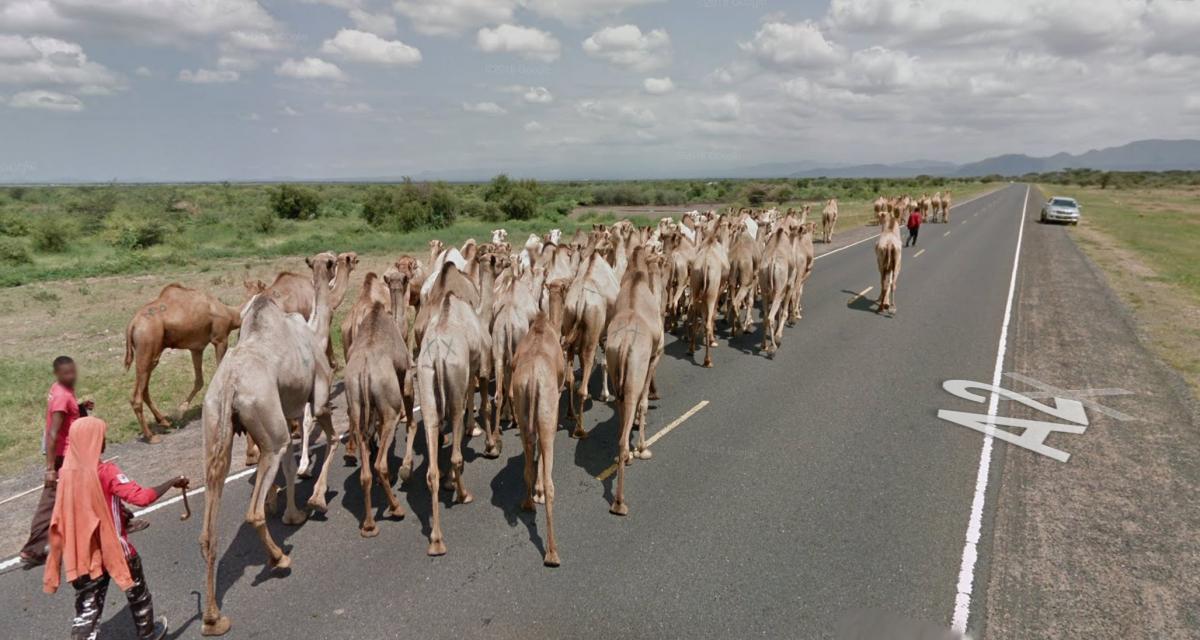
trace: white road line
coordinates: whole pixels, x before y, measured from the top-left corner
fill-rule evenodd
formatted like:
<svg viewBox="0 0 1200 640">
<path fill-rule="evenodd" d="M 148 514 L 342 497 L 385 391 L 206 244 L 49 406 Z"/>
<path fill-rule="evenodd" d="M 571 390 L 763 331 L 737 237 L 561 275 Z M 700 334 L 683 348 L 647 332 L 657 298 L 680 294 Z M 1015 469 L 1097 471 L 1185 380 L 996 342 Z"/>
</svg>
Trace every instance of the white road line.
<svg viewBox="0 0 1200 640">
<path fill-rule="evenodd" d="M 847 303 L 849 305 L 864 297 L 865 295 L 873 289 L 873 286 L 870 286 L 865 289 L 851 297 Z"/>
<path fill-rule="evenodd" d="M 699 411 L 709 404 L 709 400 L 702 400 L 682 415 L 673 421 L 665 427 L 646 440 L 645 445 L 648 449 L 653 444 L 676 428 Z M 617 466 L 615 462 L 595 477 L 598 481 L 604 481 L 616 472 Z"/>
<path fill-rule="evenodd" d="M 815 257 L 814 260 L 818 260 L 822 258 L 850 248 L 863 243 L 877 238 L 879 234 L 876 234 L 847 245 L 824 253 Z M 952 210 L 957 207 L 960 207 L 985 197 L 998 193 L 1004 189 L 1003 187 L 950 206 Z"/>
<path fill-rule="evenodd" d="M 913 258 L 918 257 L 927 251 L 925 249 L 921 249 L 915 253 L 913 257 Z"/>
<path fill-rule="evenodd" d="M 999 395 L 993 392 L 989 398 L 988 413 L 989 419 L 988 430 L 984 435 L 965 541 L 962 554 L 952 621 L 952 630 L 965 635 L 969 618 L 975 567 L 978 557 L 978 543 L 980 539 L 993 444 L 994 419 L 997 413 Z M 1028 186 L 1022 209 L 1007 298 L 998 345 L 992 381 L 993 387 L 999 387 L 1007 348 L 1008 331 L 1014 300 L 1025 219 L 1030 191 Z"/>
</svg>

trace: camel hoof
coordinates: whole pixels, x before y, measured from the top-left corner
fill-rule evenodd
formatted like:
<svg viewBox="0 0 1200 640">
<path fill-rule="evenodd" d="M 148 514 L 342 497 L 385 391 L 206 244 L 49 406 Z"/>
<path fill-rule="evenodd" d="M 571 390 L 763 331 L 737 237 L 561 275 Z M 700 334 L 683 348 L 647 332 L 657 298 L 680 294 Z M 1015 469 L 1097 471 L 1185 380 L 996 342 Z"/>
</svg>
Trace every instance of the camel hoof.
<svg viewBox="0 0 1200 640">
<path fill-rule="evenodd" d="M 143 436 L 143 441 L 147 444 L 153 445 L 160 444 L 162 440 L 160 436 L 156 434 L 151 434 L 148 436 Z"/>
<path fill-rule="evenodd" d="M 474 499 L 473 495 L 469 493 L 465 493 L 457 498 L 457 501 L 464 505 L 472 503 Z"/>
<path fill-rule="evenodd" d="M 713 366 L 711 359 L 706 359 L 703 365 L 706 368 L 712 368 Z"/>
<path fill-rule="evenodd" d="M 311 464 L 309 468 L 302 469 L 297 471 L 297 477 L 303 479 L 312 479 L 311 468 Z"/>
<path fill-rule="evenodd" d="M 484 458 L 494 459 L 499 458 L 501 454 L 501 447 L 498 440 L 495 445 L 487 447 L 483 453 Z"/>
<path fill-rule="evenodd" d="M 446 554 L 447 550 L 443 541 L 438 541 L 434 542 L 431 542 L 426 553 L 431 556 L 441 556 Z"/>
<path fill-rule="evenodd" d="M 484 430 L 477 425 L 472 428 L 471 435 L 473 437 L 478 437 L 484 435 Z"/>
<path fill-rule="evenodd" d="M 442 441 L 442 447 L 447 447 L 451 446 L 452 441 L 451 434 L 443 434 Z"/>
<path fill-rule="evenodd" d="M 625 503 L 621 502 L 620 503 L 614 502 L 610 508 L 610 513 L 620 516 L 624 516 L 628 515 L 628 507 Z"/>
<path fill-rule="evenodd" d="M 572 437 L 581 440 L 586 439 L 590 436 L 587 432 L 580 428 L 576 428 L 576 430 L 572 433 Z"/>
<path fill-rule="evenodd" d="M 401 506 L 394 509 L 390 507 L 384 512 L 388 517 L 400 520 L 404 519 L 406 517 L 406 513 Z"/>
<path fill-rule="evenodd" d="M 652 401 L 656 401 L 661 399 L 661 395 L 656 392 L 653 392 L 648 395 L 648 399 Z"/>
<path fill-rule="evenodd" d="M 412 468 L 411 464 L 404 464 L 398 469 L 398 474 L 399 478 L 402 483 L 409 481 L 412 475 Z"/>
<path fill-rule="evenodd" d="M 306 504 L 307 508 L 323 513 L 327 512 L 327 504 L 325 500 L 319 500 L 314 496 L 308 500 Z"/>
<path fill-rule="evenodd" d="M 552 551 L 547 553 L 544 557 L 544 566 L 551 567 L 557 567 L 561 565 L 560 560 L 557 552 Z"/>
<path fill-rule="evenodd" d="M 604 394 L 598 398 L 598 402 L 606 403 L 613 402 L 616 398 L 613 394 Z"/>
<path fill-rule="evenodd" d="M 635 457 L 641 460 L 648 460 L 652 458 L 652 452 L 648 449 L 642 449 L 634 452 Z"/>
<path fill-rule="evenodd" d="M 307 515 L 301 511 L 297 511 L 293 513 L 285 513 L 282 519 L 283 523 L 290 526 L 297 526 L 303 524 L 307 519 Z"/>
<path fill-rule="evenodd" d="M 376 537 L 379 533 L 379 528 L 374 524 L 360 528 L 360 536 L 364 538 L 371 538 Z"/>
<path fill-rule="evenodd" d="M 281 570 L 286 570 L 291 568 L 291 560 L 289 556 L 282 553 L 279 559 L 269 563 L 272 569 Z"/>
<path fill-rule="evenodd" d="M 203 636 L 218 636 L 223 635 L 228 632 L 231 627 L 231 620 L 222 614 L 216 621 L 210 623 L 206 621 L 202 624 L 201 632 Z"/>
<path fill-rule="evenodd" d="M 544 494 L 535 494 L 533 498 L 533 502 L 537 504 L 545 504 L 545 498 Z"/>
</svg>

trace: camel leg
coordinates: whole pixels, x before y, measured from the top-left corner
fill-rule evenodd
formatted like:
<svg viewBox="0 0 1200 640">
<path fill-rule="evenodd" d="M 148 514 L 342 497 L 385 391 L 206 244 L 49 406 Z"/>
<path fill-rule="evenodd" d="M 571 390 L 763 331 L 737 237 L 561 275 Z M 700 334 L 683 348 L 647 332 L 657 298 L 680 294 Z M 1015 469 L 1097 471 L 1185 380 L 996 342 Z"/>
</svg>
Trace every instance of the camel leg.
<svg viewBox="0 0 1200 640">
<path fill-rule="evenodd" d="M 193 387 L 185 399 L 180 404 L 177 409 L 178 414 L 182 418 L 183 414 L 187 411 L 194 398 L 204 386 L 203 371 L 203 349 L 191 350 L 191 354 L 194 372 L 194 382 Z"/>
<path fill-rule="evenodd" d="M 157 357 L 151 352 L 157 349 L 157 345 L 149 345 L 138 350 L 136 354 L 136 376 L 134 388 L 130 401 L 131 407 L 137 419 L 142 432 L 143 438 L 147 443 L 156 444 L 162 440 L 150 430 L 145 419 L 143 407 L 148 403 L 149 393 L 148 386 L 151 375 L 157 363 Z"/>
<path fill-rule="evenodd" d="M 585 343 L 580 354 L 580 361 L 581 369 L 579 385 L 577 389 L 578 409 L 575 415 L 576 421 L 576 427 L 573 435 L 577 438 L 586 438 L 587 434 L 583 426 L 583 415 L 586 402 L 589 397 L 589 391 L 590 377 L 595 364 L 598 345 L 594 342 L 585 338 Z"/>
<path fill-rule="evenodd" d="M 477 437 L 485 434 L 484 428 L 480 426 L 481 422 L 486 428 L 491 413 L 490 406 L 490 402 L 491 396 L 488 392 L 489 379 L 483 376 L 478 376 L 476 384 L 479 397 L 479 406 L 478 419 L 473 410 L 470 416 L 472 428 L 472 436 Z M 474 397 L 472 397 L 472 406 L 474 402 Z"/>
<path fill-rule="evenodd" d="M 464 467 L 464 458 L 462 452 L 462 445 L 464 433 L 464 413 L 461 406 L 451 409 L 452 444 L 450 464 L 450 472 L 455 488 L 455 500 L 467 505 L 473 501 L 473 496 L 467 491 L 463 477 Z"/>
<path fill-rule="evenodd" d="M 251 435 L 247 433 L 245 450 L 244 465 L 248 467 L 257 465 L 260 458 L 260 450 L 256 442 Z"/>
<path fill-rule="evenodd" d="M 705 354 L 704 367 L 709 368 L 713 366 L 711 355 L 711 349 L 715 343 L 715 333 L 714 326 L 715 320 L 716 306 L 715 302 L 708 307 L 707 317 L 705 319 Z"/>
<path fill-rule="evenodd" d="M 304 414 L 301 424 L 301 454 L 298 471 L 298 475 L 302 478 L 311 478 L 312 462 L 310 458 L 310 445 L 312 434 L 317 426 L 311 402 L 305 404 L 304 409 Z"/>
<path fill-rule="evenodd" d="M 535 452 L 533 438 L 533 430 L 537 426 L 527 423 L 531 407 L 526 406 L 532 399 L 524 396 L 516 409 L 521 434 L 524 457 L 523 474 L 526 490 L 526 496 L 520 506 L 525 511 L 532 512 L 536 510 L 535 503 L 539 500 L 536 494 L 537 472 L 535 465 Z"/>
<path fill-rule="evenodd" d="M 324 512 L 328 508 L 325 496 L 327 489 L 328 474 L 333 462 L 335 452 L 340 443 L 335 430 L 330 412 L 327 407 L 317 415 L 316 421 L 321 428 L 326 440 L 324 457 L 321 470 L 307 506 Z M 364 458 L 364 464 L 368 460 Z"/>
<path fill-rule="evenodd" d="M 169 428 L 172 424 L 170 419 L 159 410 L 152 398 L 148 385 L 143 394 L 145 404 L 150 410 L 159 426 L 164 428 Z"/>
<path fill-rule="evenodd" d="M 386 513 L 388 517 L 400 519 L 405 518 L 405 510 L 393 491 L 388 458 L 392 448 L 395 433 L 401 414 L 388 407 L 384 409 L 381 419 L 379 445 L 374 464 L 376 474 L 382 479 L 381 483 L 384 489 L 389 506 Z M 367 454 L 364 450 L 362 458 L 365 464 Z"/>
<path fill-rule="evenodd" d="M 505 373 L 503 363 L 497 360 L 494 365 L 496 388 L 492 403 L 493 407 L 484 454 L 485 457 L 492 458 L 499 457 L 502 449 L 501 434 L 501 423 L 502 413 L 505 402 Z"/>
<path fill-rule="evenodd" d="M 546 550 L 544 557 L 544 566 L 556 567 L 560 565 L 554 529 L 553 509 L 555 496 L 555 488 L 552 475 L 553 471 L 555 420 L 542 421 L 537 427 L 539 434 L 538 442 L 539 446 L 541 479 L 543 484 L 543 492 L 546 514 L 547 527 Z"/>
<path fill-rule="evenodd" d="M 255 528 L 267 553 L 269 566 L 284 569 L 290 567 L 290 560 L 274 542 L 266 526 L 266 517 L 265 504 L 268 492 L 264 485 L 273 484 L 282 458 L 287 455 L 287 447 L 281 445 L 276 448 L 263 448 L 258 465 L 254 486 L 245 519 L 249 523 Z"/>
<path fill-rule="evenodd" d="M 653 375 L 655 371 L 660 357 L 658 354 L 653 354 L 649 365 L 646 383 L 639 396 L 638 417 L 639 423 L 638 436 L 638 444 L 636 452 L 634 456 L 641 460 L 648 460 L 652 458 L 652 452 L 646 447 L 645 439 L 647 428 L 646 419 L 648 412 L 648 392 L 653 380 Z"/>
<path fill-rule="evenodd" d="M 360 535 L 365 538 L 369 538 L 377 536 L 379 532 L 374 515 L 374 511 L 372 503 L 372 490 L 373 478 L 371 466 L 366 463 L 369 459 L 369 449 L 365 438 L 359 436 L 357 440 L 359 448 L 359 458 L 365 462 L 359 466 L 359 481 L 363 497 L 364 509 L 364 517 L 360 525 Z M 359 426 L 355 424 L 351 424 L 351 433 L 357 432 Z"/>
<path fill-rule="evenodd" d="M 770 353 L 769 345 L 768 341 L 772 334 L 772 318 L 770 314 L 770 310 L 773 305 L 773 302 L 768 295 L 764 295 L 760 301 L 760 305 L 763 328 L 762 337 L 761 350 L 765 353 Z"/>
<path fill-rule="evenodd" d="M 624 491 L 626 466 L 631 459 L 629 443 L 638 400 L 630 388 L 624 388 L 622 394 L 620 411 L 621 419 L 621 430 L 618 443 L 617 472 L 617 484 L 612 505 L 610 507 L 610 513 L 623 516 L 628 514 L 628 506 L 624 498 Z"/>
<path fill-rule="evenodd" d="M 414 403 L 412 387 L 415 382 L 415 374 L 411 373 L 405 375 L 404 392 L 404 397 L 406 420 L 406 436 L 405 451 L 401 466 L 397 474 L 402 482 L 407 482 L 410 478 L 412 473 L 414 456 L 414 445 L 417 428 L 414 412 Z"/>
<path fill-rule="evenodd" d="M 208 451 L 205 478 L 206 485 L 204 514 L 200 539 L 200 546 L 206 565 L 205 606 L 203 616 L 202 635 L 209 636 L 222 635 L 228 631 L 231 625 L 230 620 L 221 614 L 216 597 L 217 541 L 218 514 L 225 480 L 230 467 L 233 436 L 231 430 L 224 430 L 220 433 L 212 435 L 213 447 Z"/>
<path fill-rule="evenodd" d="M 599 401 L 607 403 L 615 399 L 610 391 L 607 361 L 605 350 L 598 345 L 596 353 L 596 362 L 600 365 L 602 373 L 602 394 Z"/>
<path fill-rule="evenodd" d="M 443 555 L 447 552 L 440 523 L 440 504 L 439 495 L 441 480 L 438 460 L 440 421 L 436 404 L 436 399 L 433 394 L 422 392 L 422 420 L 425 432 L 427 464 L 428 468 L 426 479 L 431 502 L 430 529 L 430 539 L 427 554 L 433 556 Z"/>
</svg>

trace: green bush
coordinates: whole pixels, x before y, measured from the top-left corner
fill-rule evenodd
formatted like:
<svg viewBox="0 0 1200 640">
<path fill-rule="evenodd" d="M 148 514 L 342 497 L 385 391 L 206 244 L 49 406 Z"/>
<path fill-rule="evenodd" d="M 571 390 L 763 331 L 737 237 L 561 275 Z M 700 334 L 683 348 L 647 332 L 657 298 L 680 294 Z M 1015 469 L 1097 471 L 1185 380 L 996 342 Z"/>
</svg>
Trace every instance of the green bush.
<svg viewBox="0 0 1200 640">
<path fill-rule="evenodd" d="M 375 187 L 370 190 L 362 204 L 361 213 L 364 220 L 370 225 L 377 228 L 382 227 L 395 217 L 398 209 L 398 204 L 393 189 L 385 187 Z"/>
<path fill-rule="evenodd" d="M 158 220 L 150 218 L 140 218 L 130 214 L 120 214 L 109 217 L 105 225 L 105 233 L 112 245 L 119 248 L 131 250 L 145 249 L 160 244 L 164 239 L 168 231 L 167 226 Z"/>
<path fill-rule="evenodd" d="M 23 200 L 28 191 L 27 187 L 19 186 L 9 187 L 7 191 L 9 198 L 14 201 L 19 201 Z"/>
<path fill-rule="evenodd" d="M 311 189 L 295 185 L 284 184 L 271 191 L 270 198 L 271 208 L 279 218 L 298 220 L 308 220 L 316 218 L 320 208 L 321 202 L 320 196 Z"/>
<path fill-rule="evenodd" d="M 0 236 L 6 236 L 15 237 L 28 235 L 30 231 L 30 226 L 27 220 L 21 216 L 9 214 L 0 215 Z"/>
<path fill-rule="evenodd" d="M 253 215 L 251 219 L 253 229 L 259 233 L 264 234 L 270 234 L 276 229 L 279 219 L 268 210 L 260 210 Z"/>
<path fill-rule="evenodd" d="M 82 197 L 67 203 L 65 207 L 67 212 L 74 215 L 81 222 L 84 232 L 91 233 L 100 231 L 103 227 L 108 216 L 115 211 L 119 201 L 118 193 L 114 187 L 95 188 L 90 187 L 81 189 Z"/>
<path fill-rule="evenodd" d="M 535 216 L 539 205 L 536 183 L 528 185 L 522 182 L 518 187 L 511 189 L 506 197 L 500 204 L 500 208 L 506 220 L 528 220 Z"/>
<path fill-rule="evenodd" d="M 32 263 L 32 258 L 29 251 L 24 242 L 17 238 L 5 237 L 0 237 L 0 264 L 14 266 Z"/>
<path fill-rule="evenodd" d="M 66 250 L 77 236 L 73 224 L 66 220 L 48 217 L 43 217 L 34 224 L 31 233 L 34 247 L 37 251 L 47 253 L 60 253 Z"/>
</svg>

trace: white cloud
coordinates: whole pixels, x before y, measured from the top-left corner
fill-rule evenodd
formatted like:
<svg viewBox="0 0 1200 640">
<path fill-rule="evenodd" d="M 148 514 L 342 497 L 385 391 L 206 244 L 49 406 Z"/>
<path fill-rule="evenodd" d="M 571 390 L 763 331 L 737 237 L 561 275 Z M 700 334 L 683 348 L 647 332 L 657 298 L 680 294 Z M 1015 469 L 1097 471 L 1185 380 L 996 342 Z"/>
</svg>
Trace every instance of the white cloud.
<svg viewBox="0 0 1200 640">
<path fill-rule="evenodd" d="M 390 65 L 412 65 L 422 61 L 421 51 L 398 40 L 386 40 L 370 32 L 347 29 L 342 29 L 331 39 L 326 40 L 321 47 L 321 52 L 348 60 L 359 62 Z"/>
<path fill-rule="evenodd" d="M 326 103 L 325 108 L 336 113 L 351 115 L 359 115 L 371 113 L 374 111 L 372 106 L 364 102 L 357 102 L 348 104 Z"/>
<path fill-rule="evenodd" d="M 628 8 L 661 2 L 664 0 L 525 0 L 524 6 L 540 15 L 557 19 L 561 21 L 574 24 L 592 18 L 616 14 Z"/>
<path fill-rule="evenodd" d="M 84 106 L 82 102 L 74 96 L 46 90 L 33 90 L 16 93 L 9 100 L 9 105 L 14 108 L 39 109 L 54 111 L 75 112 L 83 110 Z"/>
<path fill-rule="evenodd" d="M 281 114 L 291 117 L 297 117 L 303 114 L 289 105 L 284 105 L 281 109 Z"/>
<path fill-rule="evenodd" d="M 530 87 L 524 92 L 522 97 L 526 102 L 538 104 L 544 104 L 552 102 L 554 98 L 550 91 L 544 87 Z"/>
<path fill-rule="evenodd" d="M 879 46 L 875 46 L 853 53 L 847 66 L 836 74 L 834 83 L 863 92 L 872 93 L 885 92 L 914 84 L 917 74 L 916 70 L 917 62 L 915 58 L 901 51 L 895 51 Z"/>
<path fill-rule="evenodd" d="M 655 95 L 662 95 L 672 92 L 675 88 L 674 84 L 669 76 L 660 78 L 649 77 L 644 79 L 643 83 L 643 87 L 646 92 Z"/>
<path fill-rule="evenodd" d="M 737 94 L 729 93 L 717 97 L 704 99 L 701 103 L 706 118 L 716 122 L 730 122 L 739 119 L 741 112 L 741 102 Z"/>
<path fill-rule="evenodd" d="M 494 102 L 487 102 L 469 103 L 465 101 L 462 105 L 463 110 L 472 113 L 479 113 L 491 115 L 502 115 L 508 113 L 505 109 Z"/>
<path fill-rule="evenodd" d="M 0 84 L 47 85 L 68 85 L 102 87 L 113 89 L 122 88 L 123 82 L 120 77 L 104 66 L 90 60 L 79 44 L 54 38 L 38 36 L 28 37 L 13 35 L 0 35 Z"/>
<path fill-rule="evenodd" d="M 186 69 L 179 71 L 178 80 L 182 82 L 197 84 L 212 84 L 236 82 L 240 79 L 240 75 L 237 71 L 227 70 L 220 70 L 198 69 L 194 71 Z"/>
<path fill-rule="evenodd" d="M 259 61 L 252 57 L 239 55 L 221 55 L 217 61 L 217 67 L 222 70 L 242 72 L 252 70 L 258 67 Z"/>
<path fill-rule="evenodd" d="M 544 127 L 537 121 L 528 121 L 523 127 L 524 130 L 528 132 L 538 132 L 544 130 Z"/>
<path fill-rule="evenodd" d="M 829 66 L 837 62 L 841 57 L 839 49 L 832 43 L 826 39 L 819 26 L 811 21 L 794 23 L 768 22 L 759 29 L 752 40 L 739 44 L 741 49 L 751 54 L 762 63 L 772 67 L 785 68 L 816 68 Z"/>
<path fill-rule="evenodd" d="M 598 120 L 615 122 L 624 125 L 645 128 L 653 126 L 658 122 L 655 113 L 649 109 L 626 101 L 604 100 L 583 100 L 576 104 L 577 112 L 587 117 Z"/>
<path fill-rule="evenodd" d="M 139 66 L 135 71 L 135 75 L 142 77 L 151 77 L 153 74 L 149 68 L 145 66 Z"/>
<path fill-rule="evenodd" d="M 482 51 L 490 53 L 499 52 L 515 53 L 526 58 L 547 62 L 552 62 L 560 56 L 561 44 L 551 33 L 533 28 L 510 24 L 503 24 L 493 28 L 481 28 L 477 34 L 477 45 Z"/>
<path fill-rule="evenodd" d="M 664 29 L 657 29 L 644 33 L 637 25 L 627 24 L 619 26 L 604 28 L 594 33 L 583 42 L 583 50 L 590 55 L 636 71 L 648 71 L 665 66 L 670 60 L 670 37 Z"/>
<path fill-rule="evenodd" d="M 353 23 L 360 29 L 382 36 L 393 36 L 397 31 L 396 19 L 390 14 L 382 12 L 375 13 L 359 8 L 351 8 L 348 14 Z"/>
<path fill-rule="evenodd" d="M 175 45 L 180 38 L 218 37 L 241 31 L 276 32 L 280 26 L 256 0 L 211 0 L 182 2 L 175 0 L 5 0 L 0 6 L 0 24 L 10 31 L 51 33 L 74 32 L 116 34 L 136 41 Z"/>
<path fill-rule="evenodd" d="M 454 35 L 489 24 L 506 23 L 512 19 L 517 0 L 396 0 L 394 4 L 395 10 L 408 18 L 418 32 L 428 35 Z"/>
<path fill-rule="evenodd" d="M 334 80 L 345 80 L 347 77 L 337 65 L 315 57 L 306 57 L 301 60 L 288 58 L 275 68 L 276 75 L 298 79 L 311 80 L 323 79 Z"/>
</svg>

